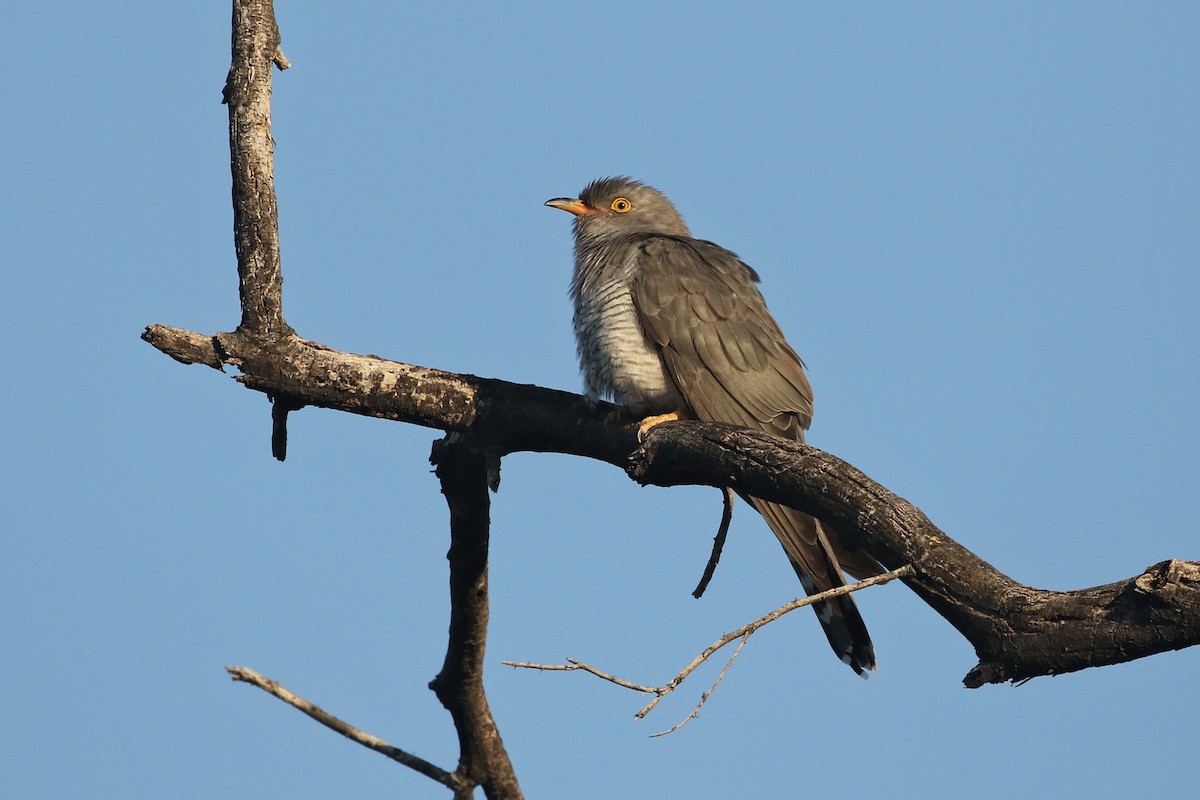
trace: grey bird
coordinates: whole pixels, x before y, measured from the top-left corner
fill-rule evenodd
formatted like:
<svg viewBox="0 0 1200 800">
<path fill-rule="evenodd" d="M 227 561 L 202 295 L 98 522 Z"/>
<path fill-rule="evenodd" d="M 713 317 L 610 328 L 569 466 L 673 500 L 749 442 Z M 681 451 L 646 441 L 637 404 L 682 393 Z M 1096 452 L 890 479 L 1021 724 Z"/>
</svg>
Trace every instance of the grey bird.
<svg viewBox="0 0 1200 800">
<path fill-rule="evenodd" d="M 704 421 L 734 423 L 802 442 L 813 415 L 813 396 L 800 358 L 787 342 L 758 289 L 759 274 L 730 251 L 710 241 L 695 239 L 668 197 L 652 187 L 624 176 L 595 180 L 576 198 L 554 198 L 545 204 L 574 214 L 575 267 L 570 290 L 574 305 L 573 322 L 587 395 L 593 398 L 609 397 L 644 419 L 641 430 L 668 419 L 695 418 Z M 747 497 L 778 537 L 808 595 L 846 584 L 843 571 L 860 578 L 882 573 L 884 569 L 864 551 L 849 549 L 830 526 L 794 509 Z M 872 642 L 852 597 L 847 594 L 813 606 L 834 652 L 860 676 L 877 667 Z"/>
</svg>

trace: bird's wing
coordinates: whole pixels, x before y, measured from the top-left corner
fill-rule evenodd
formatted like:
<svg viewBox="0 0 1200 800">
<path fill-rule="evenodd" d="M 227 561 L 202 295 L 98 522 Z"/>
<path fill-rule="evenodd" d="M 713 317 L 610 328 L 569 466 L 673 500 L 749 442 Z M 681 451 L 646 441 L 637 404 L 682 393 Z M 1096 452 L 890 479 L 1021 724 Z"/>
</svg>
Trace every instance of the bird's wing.
<svg viewBox="0 0 1200 800">
<path fill-rule="evenodd" d="M 675 236 L 647 236 L 634 240 L 632 299 L 643 328 L 660 349 L 668 371 L 697 419 L 735 423 L 802 442 L 813 415 L 813 395 L 800 358 L 789 345 L 756 286 L 757 274 L 733 253 L 711 242 Z M 860 550 L 846 550 L 835 536 L 839 565 L 858 578 L 882 573 L 882 566 Z M 809 555 L 820 543 L 819 531 L 801 530 L 796 533 L 808 547 Z M 782 533 L 780 537 L 792 558 L 819 575 L 818 564 L 808 564 Z"/>
<path fill-rule="evenodd" d="M 682 237 L 652 236 L 635 241 L 632 298 L 643 327 L 660 349 L 667 369 L 697 419 L 734 423 L 801 441 L 813 414 L 812 392 L 800 358 L 788 344 L 755 285 L 756 274 L 733 253 L 710 242 Z M 831 541 L 822 524 L 807 514 L 779 505 L 750 498 L 780 540 L 808 594 L 843 585 L 842 568 L 859 575 L 879 574 L 883 568 L 863 551 L 847 550 L 836 537 Z M 834 651 L 859 672 L 874 668 L 874 653 L 864 625 L 849 595 L 815 607 Z"/>
<path fill-rule="evenodd" d="M 633 286 L 633 303 L 650 338 L 661 348 L 667 367 L 681 392 L 699 419 L 737 423 L 802 441 L 813 412 L 812 392 L 799 357 L 789 346 L 754 283 L 755 273 L 732 253 L 710 242 L 679 237 L 655 236 L 638 241 Z"/>
</svg>

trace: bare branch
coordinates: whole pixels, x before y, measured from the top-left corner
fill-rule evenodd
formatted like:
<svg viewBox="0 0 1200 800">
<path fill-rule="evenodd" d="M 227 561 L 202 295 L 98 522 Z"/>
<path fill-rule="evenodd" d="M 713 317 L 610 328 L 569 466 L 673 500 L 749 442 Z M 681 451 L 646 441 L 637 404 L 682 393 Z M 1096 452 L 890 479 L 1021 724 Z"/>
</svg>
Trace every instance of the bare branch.
<svg viewBox="0 0 1200 800">
<path fill-rule="evenodd" d="M 717 534 L 715 536 L 711 555 L 700 580 L 692 594 L 697 599 L 702 597 L 715 572 L 716 567 L 720 559 L 731 522 L 734 497 L 733 491 L 727 487 L 722 487 L 723 511 Z"/>
<path fill-rule="evenodd" d="M 906 583 L 971 642 L 980 660 L 963 681 L 971 687 L 1118 663 L 1200 643 L 1200 563 L 1165 561 L 1126 581 L 1069 592 L 1047 592 L 1018 584 L 949 538 L 914 507 L 842 460 L 810 446 L 728 425 L 690 421 L 668 422 L 651 428 L 639 448 L 635 426 L 613 423 L 610 405 L 592 406 L 579 395 L 338 352 L 298 338 L 275 348 L 233 333 L 207 337 L 153 325 L 142 336 L 177 359 L 209 362 L 208 344 L 219 363 L 235 364 L 244 373 L 237 379 L 251 389 L 293 397 L 298 402 L 451 430 L 468 431 L 499 455 L 520 451 L 556 452 L 594 458 L 625 467 L 632 478 L 644 484 L 729 486 L 748 495 L 783 503 L 827 520 L 885 566 L 911 563 L 916 572 Z"/>
<path fill-rule="evenodd" d="M 702 696 L 687 718 L 671 728 L 652 735 L 659 736 L 677 730 L 697 715 L 699 710 L 722 680 L 744 645 L 755 631 L 794 610 L 873 586 L 883 584 L 912 575 L 914 571 L 910 565 L 904 565 L 894 570 L 853 583 L 794 600 L 724 635 L 700 653 L 669 681 L 661 686 L 648 686 L 631 682 L 600 670 L 576 659 L 568 658 L 566 665 L 548 665 L 525 662 L 501 661 L 506 666 L 547 671 L 583 671 L 619 686 L 642 693 L 655 695 L 654 699 L 635 714 L 635 718 L 643 718 L 658 705 L 662 698 L 671 693 L 699 667 L 717 652 L 735 640 L 742 640 L 711 687 Z"/>
<path fill-rule="evenodd" d="M 664 687 L 652 687 L 633 683 L 597 669 L 574 658 L 568 658 L 566 665 L 547 665 L 528 662 L 502 661 L 501 663 L 506 666 L 544 671 L 584 671 L 621 687 L 643 693 L 658 694 Z"/>
<path fill-rule="evenodd" d="M 747 638 L 760 628 L 797 609 L 876 585 L 883 584 L 912 574 L 912 566 L 905 565 L 886 573 L 853 583 L 794 600 L 723 636 L 699 654 L 670 681 L 663 687 L 665 691 L 638 714 L 639 718 L 649 712 L 657 703 L 661 696 L 673 690 L 715 653 L 733 641 L 742 638 Z"/>
<path fill-rule="evenodd" d="M 286 460 L 287 448 L 287 420 L 290 412 L 303 408 L 303 404 L 294 402 L 290 397 L 268 396 L 272 404 L 272 421 L 271 448 L 273 457 L 280 461 Z"/>
<path fill-rule="evenodd" d="M 300 339 L 284 319 L 277 205 L 273 177 L 273 144 L 270 110 L 272 65 L 284 70 L 290 65 L 280 47 L 280 37 L 271 0 L 233 0 L 232 62 L 222 97 L 228 106 L 235 244 L 242 318 L 235 332 L 206 336 L 163 326 L 148 327 L 142 337 L 182 363 L 203 363 L 221 370 L 224 363 L 236 366 L 243 372 L 237 379 L 249 387 L 264 390 L 273 403 L 271 450 L 281 462 L 286 455 L 288 413 L 308 404 L 314 376 L 332 361 L 329 349 Z M 451 513 L 451 632 L 444 666 L 430 686 L 454 718 L 461 748 L 458 770 L 450 774 L 350 726 L 250 670 L 230 668 L 235 679 L 253 682 L 332 728 L 427 775 L 453 789 L 456 798 L 469 798 L 480 785 L 491 800 L 519 800 L 522 794 L 486 702 L 482 684 L 482 664 L 487 622 L 488 485 L 498 479 L 498 454 L 470 446 L 462 436 L 451 436 L 433 455 Z M 467 427 L 476 412 L 474 393 L 466 382 L 438 381 L 437 399 L 445 401 L 444 413 L 457 421 L 444 428 Z M 373 393 L 394 388 L 380 358 L 344 357 L 363 370 Z M 327 396 L 352 405 L 350 388 L 338 374 L 325 372 Z M 402 393 L 418 404 L 432 396 L 408 385 Z M 306 356 L 312 360 L 313 371 L 295 372 Z M 421 370 L 401 370 L 405 377 L 421 379 Z M 354 410 L 373 414 L 369 403 Z M 286 386 L 305 387 L 299 392 L 289 392 Z"/>
<path fill-rule="evenodd" d="M 151 325 L 143 333 L 141 338 L 180 362 L 235 366 L 242 373 L 234 379 L 245 386 L 275 397 L 291 397 L 296 403 L 405 422 L 446 431 L 470 432 L 500 455 L 521 451 L 566 453 L 599 459 L 624 469 L 637 444 L 637 424 L 614 422 L 611 403 L 591 403 L 577 394 L 386 360 L 377 356 L 346 353 L 295 336 L 272 343 L 237 333 L 220 333 L 208 336 L 164 325 Z"/>
<path fill-rule="evenodd" d="M 443 668 L 429 685 L 453 718 L 460 745 L 459 774 L 474 784 L 481 785 L 490 800 L 520 800 L 523 795 L 488 704 L 482 680 L 489 613 L 488 560 L 490 519 L 489 477 L 494 458 L 465 435 L 451 434 L 435 443 L 431 457 L 450 511 L 451 544 L 449 553 L 451 613 L 449 639 Z"/>
<path fill-rule="evenodd" d="M 652 428 L 630 462 L 629 474 L 643 484 L 668 485 L 691 484 L 729 486 L 748 495 L 786 504 L 827 521 L 884 565 L 911 563 L 915 573 L 904 582 L 974 645 L 980 662 L 963 680 L 968 687 L 1062 673 L 1126 661 L 1200 643 L 1200 563 L 1171 560 L 1150 566 L 1141 576 L 1111 584 L 1067 592 L 1040 590 L 1017 583 L 945 535 L 918 509 L 835 456 L 785 439 L 732 426 L 673 422 Z"/>
<path fill-rule="evenodd" d="M 709 689 L 702 694 L 700 699 L 687 716 L 675 725 L 668 729 L 651 734 L 650 738 L 660 737 L 677 731 L 690 721 L 697 717 L 701 708 L 716 689 L 727 673 L 752 634 L 748 633 L 743 637 Z"/>
<path fill-rule="evenodd" d="M 282 284 L 277 211 L 273 172 L 273 146 L 270 110 L 272 64 L 281 56 L 279 33 L 271 0 L 233 0 L 232 62 L 223 93 L 223 102 L 228 104 L 235 242 L 237 255 L 242 318 L 238 331 L 271 340 L 293 334 L 285 320 L 282 308 Z"/>
<path fill-rule="evenodd" d="M 216 345 L 215 337 L 168 326 L 154 325 L 147 327 L 140 337 L 160 351 L 183 364 L 203 364 L 223 372 L 223 359 Z"/>
<path fill-rule="evenodd" d="M 252 684 L 299 710 L 339 734 L 414 770 L 456 791 L 464 785 L 460 776 L 446 771 L 423 759 L 394 746 L 339 719 L 307 700 L 293 693 L 278 683 L 245 666 L 230 666 L 226 668 L 233 680 Z"/>
</svg>

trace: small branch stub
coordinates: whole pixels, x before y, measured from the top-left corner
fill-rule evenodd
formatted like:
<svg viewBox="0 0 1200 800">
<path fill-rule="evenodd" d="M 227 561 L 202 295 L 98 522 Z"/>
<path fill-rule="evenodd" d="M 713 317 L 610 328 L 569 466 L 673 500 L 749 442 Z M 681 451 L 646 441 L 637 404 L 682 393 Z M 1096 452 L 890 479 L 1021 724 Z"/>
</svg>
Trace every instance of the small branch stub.
<svg viewBox="0 0 1200 800">
<path fill-rule="evenodd" d="M 697 599 L 702 597 L 715 573 L 716 568 L 721 556 L 731 522 L 734 499 L 733 491 L 727 487 L 722 487 L 723 506 L 722 517 L 714 539 L 712 551 L 701 578 L 698 584 L 691 594 Z"/>
</svg>

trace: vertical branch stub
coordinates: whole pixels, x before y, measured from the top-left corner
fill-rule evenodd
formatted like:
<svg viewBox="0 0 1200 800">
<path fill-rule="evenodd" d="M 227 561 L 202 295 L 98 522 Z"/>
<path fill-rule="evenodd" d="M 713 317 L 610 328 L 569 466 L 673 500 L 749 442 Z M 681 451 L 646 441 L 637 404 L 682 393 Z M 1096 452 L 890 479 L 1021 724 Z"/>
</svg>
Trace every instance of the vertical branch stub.
<svg viewBox="0 0 1200 800">
<path fill-rule="evenodd" d="M 238 263 L 239 293 L 242 315 L 238 331 L 271 340 L 294 335 L 284 318 L 282 307 L 282 279 L 278 227 L 278 215 L 273 176 L 273 145 L 270 110 L 272 68 L 281 41 L 271 1 L 267 0 L 233 0 L 232 60 L 223 94 L 223 102 L 228 105 L 235 249 Z"/>
</svg>

